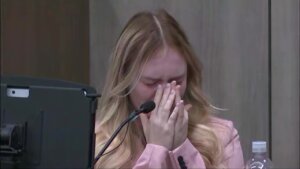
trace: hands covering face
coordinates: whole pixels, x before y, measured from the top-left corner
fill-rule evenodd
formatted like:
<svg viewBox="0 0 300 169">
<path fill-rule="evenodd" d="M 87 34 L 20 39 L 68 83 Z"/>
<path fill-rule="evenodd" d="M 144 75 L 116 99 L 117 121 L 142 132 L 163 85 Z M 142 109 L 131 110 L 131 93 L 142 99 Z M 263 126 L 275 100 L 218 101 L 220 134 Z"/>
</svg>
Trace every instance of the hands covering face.
<svg viewBox="0 0 300 169">
<path fill-rule="evenodd" d="M 143 128 L 147 143 L 159 145 L 166 147 L 168 150 L 172 150 L 178 147 L 184 142 L 187 137 L 188 127 L 188 110 L 192 105 L 188 105 L 184 106 L 184 103 L 180 95 L 180 86 L 176 84 L 175 80 L 171 84 L 169 82 L 164 89 L 160 84 L 158 87 L 154 99 L 156 105 L 155 109 L 151 113 L 150 119 L 147 115 L 141 114 L 140 116 Z"/>
</svg>

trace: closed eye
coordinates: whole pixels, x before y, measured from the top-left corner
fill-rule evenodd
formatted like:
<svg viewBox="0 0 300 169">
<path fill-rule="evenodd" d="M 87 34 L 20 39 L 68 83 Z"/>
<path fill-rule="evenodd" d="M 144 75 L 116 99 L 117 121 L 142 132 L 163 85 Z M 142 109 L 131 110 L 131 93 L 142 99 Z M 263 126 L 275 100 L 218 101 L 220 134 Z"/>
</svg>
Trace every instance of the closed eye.
<svg viewBox="0 0 300 169">
<path fill-rule="evenodd" d="M 159 82 L 157 81 L 153 82 L 144 82 L 145 85 L 149 87 L 153 87 L 157 86 Z"/>
</svg>

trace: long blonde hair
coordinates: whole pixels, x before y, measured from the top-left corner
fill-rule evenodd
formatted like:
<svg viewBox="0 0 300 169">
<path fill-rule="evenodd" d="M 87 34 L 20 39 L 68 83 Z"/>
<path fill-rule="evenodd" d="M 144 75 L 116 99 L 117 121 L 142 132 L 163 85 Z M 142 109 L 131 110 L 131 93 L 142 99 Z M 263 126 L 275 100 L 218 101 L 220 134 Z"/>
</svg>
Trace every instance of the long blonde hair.
<svg viewBox="0 0 300 169">
<path fill-rule="evenodd" d="M 111 64 L 109 68 L 101 99 L 99 100 L 96 118 L 96 155 L 118 126 L 129 114 L 133 107 L 129 99 L 129 95 L 140 77 L 142 68 L 149 58 L 157 52 L 167 46 L 174 48 L 183 56 L 187 64 L 187 84 L 186 91 L 183 97 L 186 103 L 194 105 L 189 111 L 189 119 L 188 138 L 199 151 L 201 153 L 207 168 L 218 168 L 221 161 L 222 151 L 221 144 L 209 124 L 211 111 L 208 103 L 204 97 L 201 90 L 202 76 L 201 78 L 202 68 L 200 63 L 195 55 L 185 34 L 175 19 L 164 10 L 160 10 L 155 14 L 148 12 L 141 12 L 133 16 L 128 22 L 121 34 L 118 40 L 110 59 Z M 138 128 L 135 124 L 131 124 L 123 143 L 115 150 L 100 159 L 94 168 L 120 168 L 128 164 L 128 162 L 136 160 L 138 154 L 136 145 L 141 142 L 143 136 L 142 129 Z M 117 137 L 110 147 L 116 147 L 122 140 L 125 135 L 125 131 L 122 131 Z"/>
</svg>

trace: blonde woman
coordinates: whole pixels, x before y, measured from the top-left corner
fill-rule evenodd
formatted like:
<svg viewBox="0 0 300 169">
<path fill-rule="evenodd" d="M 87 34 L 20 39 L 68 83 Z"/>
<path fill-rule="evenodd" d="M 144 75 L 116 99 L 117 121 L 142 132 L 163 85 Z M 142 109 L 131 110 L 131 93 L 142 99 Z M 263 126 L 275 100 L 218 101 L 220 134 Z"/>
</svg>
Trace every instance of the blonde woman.
<svg viewBox="0 0 300 169">
<path fill-rule="evenodd" d="M 144 101 L 153 100 L 156 105 L 155 109 L 147 115 L 142 115 L 128 126 L 128 130 L 123 129 L 106 151 L 106 155 L 102 156 L 94 168 L 243 168 L 244 162 L 238 134 L 231 121 L 221 119 L 213 116 L 210 105 L 203 96 L 201 89 L 201 67 L 191 47 L 185 34 L 175 19 L 163 10 L 156 13 L 142 12 L 135 15 L 130 19 L 120 35 L 111 57 L 111 64 L 109 68 L 101 99 L 99 101 L 96 120 L 96 154 L 98 153 L 120 123 L 125 120 L 131 111 L 138 108 Z"/>
</svg>

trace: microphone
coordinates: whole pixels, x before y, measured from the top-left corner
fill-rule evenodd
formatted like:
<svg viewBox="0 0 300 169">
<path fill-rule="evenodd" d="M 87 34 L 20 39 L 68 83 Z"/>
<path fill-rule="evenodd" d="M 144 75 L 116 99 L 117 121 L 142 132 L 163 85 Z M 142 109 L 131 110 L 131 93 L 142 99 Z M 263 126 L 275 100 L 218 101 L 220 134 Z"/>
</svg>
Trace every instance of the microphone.
<svg viewBox="0 0 300 169">
<path fill-rule="evenodd" d="M 140 113 L 148 113 L 152 111 L 155 107 L 156 106 L 154 102 L 152 101 L 147 101 L 141 105 L 139 109 L 132 112 L 125 121 L 122 122 L 120 126 L 116 129 L 110 138 L 106 143 L 104 146 L 95 158 L 94 161 L 94 166 L 100 158 L 104 153 L 105 151 L 109 146 L 112 142 L 113 140 L 124 126 L 129 122 L 137 118 Z"/>
<path fill-rule="evenodd" d="M 179 156 L 178 158 L 178 162 L 180 166 L 181 169 L 187 169 L 186 165 L 185 164 L 184 160 L 182 156 Z"/>
<path fill-rule="evenodd" d="M 152 101 L 146 101 L 146 102 L 142 104 L 138 110 L 134 111 L 129 115 L 128 119 L 130 118 L 129 122 L 131 120 L 135 120 L 135 118 L 137 118 L 140 113 L 144 113 L 146 114 L 152 111 L 155 107 L 155 103 Z"/>
<path fill-rule="evenodd" d="M 155 107 L 156 106 L 154 102 L 152 101 L 148 101 L 144 103 L 140 106 L 139 112 L 140 110 L 140 113 L 148 113 L 152 111 Z"/>
</svg>

